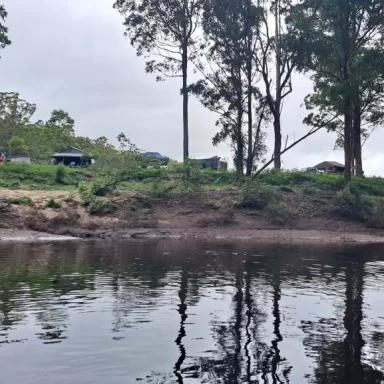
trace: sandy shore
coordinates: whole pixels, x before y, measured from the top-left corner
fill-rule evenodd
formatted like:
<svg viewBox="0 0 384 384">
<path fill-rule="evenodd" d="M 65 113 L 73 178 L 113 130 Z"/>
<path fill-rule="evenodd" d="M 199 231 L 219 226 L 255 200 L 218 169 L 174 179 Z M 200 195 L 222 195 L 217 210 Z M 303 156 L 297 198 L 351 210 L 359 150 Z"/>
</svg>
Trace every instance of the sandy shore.
<svg viewBox="0 0 384 384">
<path fill-rule="evenodd" d="M 75 237 L 52 234 L 47 233 L 28 230 L 0 229 L 0 241 L 13 241 L 17 242 L 32 241 L 60 241 L 77 240 Z"/>
<path fill-rule="evenodd" d="M 384 243 L 384 236 L 356 233 L 350 233 L 341 235 L 334 232 L 325 231 L 285 229 L 267 230 L 245 230 L 237 231 L 232 229 L 228 231 L 223 230 L 217 231 L 213 230 L 199 231 L 195 229 L 187 228 L 183 230 L 166 229 L 158 230 L 155 229 L 151 230 L 138 228 L 121 231 L 110 235 L 106 232 L 103 236 L 96 237 L 96 239 L 114 238 L 115 239 L 136 241 L 154 239 L 225 240 L 242 241 L 258 243 L 281 244 L 288 243 L 345 244 Z M 8 230 L 0 229 L 0 241 L 32 242 L 33 241 L 58 241 L 79 240 L 79 237 L 67 236 L 27 230 Z"/>
</svg>

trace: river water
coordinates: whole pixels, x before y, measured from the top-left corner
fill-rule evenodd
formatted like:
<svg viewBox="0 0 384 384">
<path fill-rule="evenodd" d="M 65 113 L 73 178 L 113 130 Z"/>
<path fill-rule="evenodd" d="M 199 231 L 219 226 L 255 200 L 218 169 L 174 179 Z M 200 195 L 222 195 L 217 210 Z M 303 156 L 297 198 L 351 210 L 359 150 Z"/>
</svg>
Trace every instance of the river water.
<svg viewBox="0 0 384 384">
<path fill-rule="evenodd" d="M 376 245 L 347 247 L 287 246 L 266 246 L 243 243 L 220 243 L 168 241 L 133 242 L 77 242 L 20 244 L 0 243 L 0 366 L 1 384 L 49 384 L 200 383 L 382 383 L 384 378 L 384 247 Z"/>
</svg>

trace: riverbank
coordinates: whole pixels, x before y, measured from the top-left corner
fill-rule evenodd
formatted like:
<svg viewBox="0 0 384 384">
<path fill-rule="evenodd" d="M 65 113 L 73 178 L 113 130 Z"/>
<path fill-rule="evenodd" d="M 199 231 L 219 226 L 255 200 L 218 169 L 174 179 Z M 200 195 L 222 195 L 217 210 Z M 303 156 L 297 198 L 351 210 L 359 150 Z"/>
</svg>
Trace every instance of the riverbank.
<svg viewBox="0 0 384 384">
<path fill-rule="evenodd" d="M 82 203 L 80 197 L 76 192 L 60 191 L 16 190 L 2 189 L 0 203 L 0 240 L 62 240 L 74 238 L 91 239 L 129 239 L 136 240 L 152 238 L 211 239 L 233 239 L 269 243 L 379 243 L 384 242 L 384 230 L 370 227 L 366 222 L 350 220 L 341 217 L 330 208 L 329 195 L 307 196 L 299 192 L 283 191 L 281 196 L 293 217 L 282 216 L 279 212 L 272 212 L 259 209 L 249 209 L 236 205 L 239 189 L 231 188 L 225 190 L 207 191 L 191 195 L 185 195 L 157 198 L 140 195 L 131 191 L 119 191 L 111 198 L 117 209 L 113 212 L 93 216 Z"/>
</svg>

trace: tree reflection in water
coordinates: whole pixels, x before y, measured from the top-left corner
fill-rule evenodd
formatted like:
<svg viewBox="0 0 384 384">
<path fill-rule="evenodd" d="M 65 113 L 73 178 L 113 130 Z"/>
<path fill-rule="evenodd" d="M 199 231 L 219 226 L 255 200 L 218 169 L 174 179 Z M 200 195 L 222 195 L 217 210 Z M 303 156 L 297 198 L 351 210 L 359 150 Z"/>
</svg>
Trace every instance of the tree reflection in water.
<svg viewBox="0 0 384 384">
<path fill-rule="evenodd" d="M 176 338 L 175 342 L 178 347 L 180 352 L 180 356 L 178 360 L 175 365 L 174 372 L 176 376 L 178 384 L 183 384 L 183 378 L 181 373 L 180 373 L 182 365 L 186 357 L 186 351 L 184 346 L 182 340 L 186 335 L 185 326 L 185 322 L 188 317 L 186 313 L 187 309 L 186 300 L 188 284 L 188 276 L 186 271 L 182 271 L 181 276 L 180 289 L 178 294 L 180 301 L 178 312 L 179 312 L 181 320 L 180 323 L 180 327 L 177 339 Z"/>
<path fill-rule="evenodd" d="M 150 315 L 162 310 L 166 320 L 165 333 L 160 342 L 168 344 L 155 347 L 149 342 L 153 359 L 169 347 L 171 357 L 164 359 L 164 365 L 152 367 L 157 361 L 149 361 L 145 376 L 138 378 L 147 383 L 273 384 L 294 382 L 293 374 L 304 371 L 287 346 L 290 337 L 296 337 L 308 359 L 303 363 L 313 371 L 306 377 L 300 377 L 300 383 L 326 384 L 331 383 L 343 384 L 380 383 L 384 376 L 372 363 L 381 364 L 379 355 L 384 346 L 384 337 L 379 327 L 368 327 L 365 320 L 367 285 L 372 289 L 372 283 L 366 277 L 365 263 L 382 258 L 381 253 L 375 256 L 364 250 L 340 249 L 326 252 L 298 246 L 285 248 L 227 244 L 206 255 L 207 244 L 195 245 L 188 248 L 183 244 L 172 248 L 164 243 L 146 244 L 116 244 L 103 247 L 91 243 L 82 245 L 44 246 L 35 250 L 25 247 L 0 254 L 0 348 L 11 340 L 12 331 L 26 323 L 35 326 L 33 337 L 41 342 L 57 342 L 67 345 L 73 323 L 87 307 L 97 313 L 91 318 L 97 322 L 99 313 L 111 314 L 106 326 L 114 337 L 116 332 L 127 333 L 136 344 L 119 342 L 130 353 L 140 354 L 140 340 L 135 340 L 136 330 L 150 333 L 158 318 Z M 192 343 L 191 336 L 196 330 L 196 325 L 187 323 L 204 298 L 209 305 L 218 300 L 225 308 L 219 313 L 214 313 L 196 320 L 206 327 L 199 335 L 213 346 L 201 356 L 198 342 Z M 297 310 L 296 304 L 309 303 L 302 298 L 308 294 L 325 301 L 338 315 L 333 317 L 322 312 L 305 318 L 294 318 Z M 295 301 L 289 309 L 286 300 L 291 290 Z M 288 328 L 303 331 L 304 336 L 287 332 Z M 93 308 L 93 298 L 102 298 L 98 305 Z M 307 314 L 316 307 L 305 308 Z"/>
<path fill-rule="evenodd" d="M 344 273 L 345 279 L 345 302 L 344 315 L 342 321 L 345 331 L 345 335 L 344 340 L 336 338 L 332 329 L 337 329 L 339 325 L 335 322 L 341 321 L 341 315 L 339 319 L 321 319 L 316 323 L 308 323 L 302 328 L 308 335 L 304 341 L 308 351 L 316 360 L 316 365 L 313 376 L 309 378 L 309 382 L 318 384 L 331 383 L 345 384 L 380 383 L 384 377 L 383 373 L 372 368 L 372 366 L 362 363 L 362 351 L 365 343 L 362 336 L 363 304 L 364 272 L 364 263 L 361 259 L 361 254 L 354 254 L 352 251 L 345 267 L 341 269 Z"/>
</svg>

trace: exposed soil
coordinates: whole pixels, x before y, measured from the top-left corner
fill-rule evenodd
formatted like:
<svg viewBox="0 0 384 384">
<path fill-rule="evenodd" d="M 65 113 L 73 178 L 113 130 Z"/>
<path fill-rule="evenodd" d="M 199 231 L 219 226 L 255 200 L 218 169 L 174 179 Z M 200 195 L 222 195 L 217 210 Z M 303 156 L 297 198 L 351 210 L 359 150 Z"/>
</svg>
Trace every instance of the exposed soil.
<svg viewBox="0 0 384 384">
<path fill-rule="evenodd" d="M 132 239 L 161 238 L 231 239 L 243 239 L 258 242 L 322 242 L 326 243 L 377 242 L 384 242 L 384 231 L 369 228 L 363 223 L 348 221 L 334 215 L 329 207 L 329 195 L 309 197 L 296 192 L 288 192 L 283 195 L 285 202 L 294 209 L 295 219 L 287 223 L 273 224 L 261 211 L 249 211 L 233 207 L 237 190 L 234 188 L 220 191 L 208 191 L 192 196 L 165 198 L 135 203 L 134 210 L 131 203 L 135 195 L 131 192 L 121 192 L 112 198 L 119 206 L 117 213 L 101 216 L 89 215 L 85 207 L 81 206 L 79 197 L 73 192 L 53 191 L 0 190 L 0 240 L 18 239 L 46 239 L 46 234 L 80 238 L 111 238 Z M 33 200 L 33 205 L 10 205 L 9 198 L 27 196 Z M 61 203 L 61 209 L 46 208 L 46 203 L 52 197 Z"/>
</svg>

